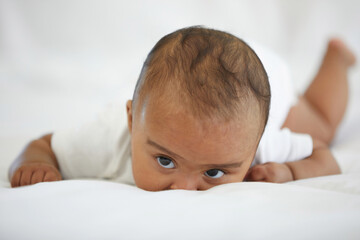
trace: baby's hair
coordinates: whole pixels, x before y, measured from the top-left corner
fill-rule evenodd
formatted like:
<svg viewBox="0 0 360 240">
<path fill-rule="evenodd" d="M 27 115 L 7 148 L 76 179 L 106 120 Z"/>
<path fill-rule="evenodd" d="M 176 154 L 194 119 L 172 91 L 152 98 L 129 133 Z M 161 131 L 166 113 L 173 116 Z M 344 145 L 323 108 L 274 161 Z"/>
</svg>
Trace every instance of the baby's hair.
<svg viewBox="0 0 360 240">
<path fill-rule="evenodd" d="M 270 88 L 266 72 L 260 60 L 252 49 L 243 41 L 229 33 L 197 26 L 178 30 L 163 37 L 157 43 L 148 55 L 135 88 L 133 99 L 133 106 L 139 106 L 145 102 L 148 97 L 160 98 L 163 96 L 171 97 L 171 101 L 176 101 L 177 106 L 185 106 L 194 116 L 202 119 L 207 118 L 230 120 L 242 114 L 259 109 L 265 127 L 268 118 L 270 101 Z M 257 101 L 259 108 L 250 104 L 255 98 Z"/>
</svg>

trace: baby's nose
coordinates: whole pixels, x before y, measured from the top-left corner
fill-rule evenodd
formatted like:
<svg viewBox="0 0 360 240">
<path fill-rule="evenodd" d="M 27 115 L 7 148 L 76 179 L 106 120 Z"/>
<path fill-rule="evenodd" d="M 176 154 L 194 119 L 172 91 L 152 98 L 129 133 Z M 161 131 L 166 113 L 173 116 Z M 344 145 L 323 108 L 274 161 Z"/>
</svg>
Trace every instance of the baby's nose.
<svg viewBox="0 0 360 240">
<path fill-rule="evenodd" d="M 191 190 L 199 190 L 199 181 L 196 177 L 192 176 L 180 176 L 174 181 L 170 188 L 171 189 L 176 190 L 174 189 Z"/>
</svg>

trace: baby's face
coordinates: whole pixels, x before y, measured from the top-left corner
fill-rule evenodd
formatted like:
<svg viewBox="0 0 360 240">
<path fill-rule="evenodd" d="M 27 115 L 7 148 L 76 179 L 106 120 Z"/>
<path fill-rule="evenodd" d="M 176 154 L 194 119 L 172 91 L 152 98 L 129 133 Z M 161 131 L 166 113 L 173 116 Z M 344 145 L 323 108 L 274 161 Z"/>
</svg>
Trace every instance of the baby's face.
<svg viewBox="0 0 360 240">
<path fill-rule="evenodd" d="M 131 113 L 131 100 L 127 103 L 129 126 L 131 133 L 133 175 L 137 186 L 145 190 L 154 191 L 172 189 L 205 190 L 217 185 L 243 181 L 254 157 L 261 134 L 260 127 L 260 122 L 255 119 L 249 119 L 242 121 L 231 121 L 227 123 L 220 123 L 199 121 L 184 111 L 170 111 L 168 107 L 163 105 L 146 104 L 134 117 Z"/>
</svg>

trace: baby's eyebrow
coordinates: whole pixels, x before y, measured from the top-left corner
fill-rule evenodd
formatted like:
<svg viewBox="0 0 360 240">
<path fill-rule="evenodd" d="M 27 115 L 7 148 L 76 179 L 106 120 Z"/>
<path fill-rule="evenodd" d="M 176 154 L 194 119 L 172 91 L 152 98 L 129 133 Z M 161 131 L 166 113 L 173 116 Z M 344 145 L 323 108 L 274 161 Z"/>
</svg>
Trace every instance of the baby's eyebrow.
<svg viewBox="0 0 360 240">
<path fill-rule="evenodd" d="M 174 156 L 176 158 L 184 159 L 184 158 L 177 154 L 169 150 L 155 142 L 148 138 L 147 140 L 147 144 L 148 144 L 155 147 L 171 156 Z"/>
<path fill-rule="evenodd" d="M 209 168 L 236 168 L 241 166 L 243 162 L 235 162 L 237 163 L 221 164 L 207 164 L 203 165 L 204 167 Z"/>
<path fill-rule="evenodd" d="M 240 162 L 231 163 L 225 164 L 206 164 L 202 165 L 202 167 L 211 169 L 218 168 L 236 168 L 241 166 L 243 162 L 242 161 Z M 171 156 L 173 156 L 176 158 L 184 159 L 184 158 L 177 154 L 169 150 L 155 142 L 148 138 L 147 140 L 147 144 L 148 144 L 155 147 Z"/>
</svg>

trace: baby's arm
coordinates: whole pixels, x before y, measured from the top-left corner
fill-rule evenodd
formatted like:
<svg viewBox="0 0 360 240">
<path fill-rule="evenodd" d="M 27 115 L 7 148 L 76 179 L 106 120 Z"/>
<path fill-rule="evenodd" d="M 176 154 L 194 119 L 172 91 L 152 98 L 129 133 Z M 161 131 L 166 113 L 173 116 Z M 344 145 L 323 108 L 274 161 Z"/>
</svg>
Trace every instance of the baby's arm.
<svg viewBox="0 0 360 240">
<path fill-rule="evenodd" d="M 297 161 L 291 162 L 287 162 L 283 164 L 272 162 L 254 166 L 248 172 L 245 178 L 246 181 L 256 181 L 275 182 L 280 183 L 295 180 L 313 177 L 335 174 L 340 174 L 340 169 L 335 159 L 326 144 L 314 139 L 313 141 L 314 145 L 313 152 L 311 156 L 305 159 Z"/>
<path fill-rule="evenodd" d="M 59 166 L 54 153 L 51 148 L 51 141 L 52 133 L 44 136 L 39 139 L 33 141 L 28 144 L 23 151 L 15 160 L 11 165 L 9 171 L 9 178 L 11 182 L 11 186 L 15 187 L 33 184 L 40 182 L 55 181 L 63 179 L 59 170 Z"/>
</svg>

